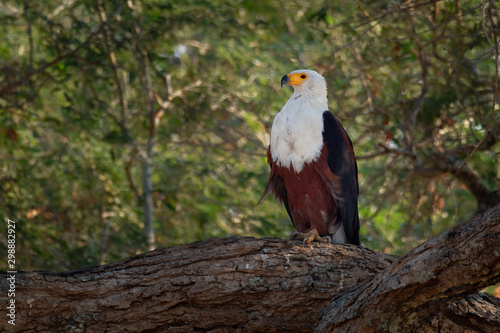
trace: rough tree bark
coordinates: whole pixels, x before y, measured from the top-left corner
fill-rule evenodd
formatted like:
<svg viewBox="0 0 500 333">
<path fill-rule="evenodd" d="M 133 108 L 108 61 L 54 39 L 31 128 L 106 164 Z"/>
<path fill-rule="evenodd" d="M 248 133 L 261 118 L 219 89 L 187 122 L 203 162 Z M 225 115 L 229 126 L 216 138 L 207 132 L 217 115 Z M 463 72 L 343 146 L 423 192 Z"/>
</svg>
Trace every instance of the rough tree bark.
<svg viewBox="0 0 500 333">
<path fill-rule="evenodd" d="M 305 246 L 296 241 L 236 237 L 210 240 L 153 251 L 106 265 L 90 267 L 68 272 L 17 272 L 16 277 L 16 326 L 9 325 L 4 317 L 0 322 L 0 331 L 29 332 L 39 331 L 64 332 L 184 332 L 201 331 L 224 332 L 240 331 L 291 332 L 387 332 L 437 331 L 442 332 L 497 332 L 500 321 L 500 300 L 476 291 L 500 281 L 500 205 L 428 241 L 401 258 L 350 245 L 316 244 Z M 8 288 L 7 274 L 2 271 L 0 284 L 2 292 Z M 6 309 L 9 299 L 1 292 L 0 307 Z"/>
<path fill-rule="evenodd" d="M 486 213 L 480 214 L 471 220 L 433 238 L 417 247 L 399 259 L 369 282 L 361 285 L 355 286 L 347 292 L 334 296 L 331 304 L 324 314 L 323 319 L 318 326 L 317 331 L 332 331 L 337 330 L 357 332 L 409 332 L 418 326 L 427 331 L 435 331 L 438 325 L 440 333 L 444 331 L 440 324 L 432 321 L 443 312 L 445 306 L 500 281 L 500 204 Z M 496 309 L 496 326 L 491 327 L 495 332 L 500 331 L 500 310 Z M 459 325 L 447 330 L 451 332 L 463 332 L 464 328 Z"/>
</svg>

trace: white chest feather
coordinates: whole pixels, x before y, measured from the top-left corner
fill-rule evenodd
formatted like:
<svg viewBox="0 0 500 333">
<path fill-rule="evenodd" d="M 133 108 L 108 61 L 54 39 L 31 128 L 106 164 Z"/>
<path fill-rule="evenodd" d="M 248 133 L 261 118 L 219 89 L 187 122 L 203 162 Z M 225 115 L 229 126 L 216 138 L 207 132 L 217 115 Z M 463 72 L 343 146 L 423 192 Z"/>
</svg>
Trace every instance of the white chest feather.
<svg viewBox="0 0 500 333">
<path fill-rule="evenodd" d="M 271 132 L 270 149 L 273 160 L 280 166 L 290 168 L 291 164 L 296 172 L 300 172 L 303 168 L 305 163 L 311 163 L 319 158 L 323 144 L 323 114 L 326 109 L 314 108 L 304 98 L 293 96 L 276 116 L 274 120 Z"/>
</svg>

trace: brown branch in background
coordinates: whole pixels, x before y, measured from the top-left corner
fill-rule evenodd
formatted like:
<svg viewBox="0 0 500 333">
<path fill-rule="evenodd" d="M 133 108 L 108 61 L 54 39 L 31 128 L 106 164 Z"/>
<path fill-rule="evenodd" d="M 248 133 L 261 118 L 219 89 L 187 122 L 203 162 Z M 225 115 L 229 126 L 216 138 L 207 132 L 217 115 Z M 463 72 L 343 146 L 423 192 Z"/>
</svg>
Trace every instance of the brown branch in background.
<svg viewBox="0 0 500 333">
<path fill-rule="evenodd" d="M 107 247 L 109 239 L 109 237 L 111 229 L 111 225 L 112 217 L 105 217 L 104 211 L 100 217 L 100 218 L 102 222 L 100 230 L 101 230 L 99 251 L 98 262 L 100 265 L 103 264 L 103 259 L 106 252 Z"/>
<path fill-rule="evenodd" d="M 153 186 L 152 182 L 153 162 L 153 152 L 155 144 L 155 137 L 157 125 L 159 121 L 158 114 L 161 117 L 162 112 L 157 114 L 154 99 L 154 92 L 151 79 L 149 60 L 147 54 L 147 50 L 144 44 L 144 35 L 141 27 L 143 19 L 142 6 L 141 2 L 137 0 L 135 4 L 128 0 L 128 5 L 131 10 L 137 12 L 138 16 L 133 20 L 134 24 L 133 36 L 136 47 L 135 51 L 137 60 L 140 68 L 140 77 L 147 114 L 149 121 L 147 142 L 145 151 L 140 153 L 142 168 L 143 192 L 143 205 L 144 227 L 147 240 L 148 250 L 152 250 L 156 247 L 155 236 L 155 232 L 153 224 Z"/>
<path fill-rule="evenodd" d="M 108 57 L 110 62 L 112 71 L 113 73 L 117 91 L 117 95 L 120 106 L 120 113 L 121 117 L 120 122 L 120 127 L 122 130 L 127 128 L 128 107 L 128 103 L 126 98 L 124 94 L 124 86 L 123 81 L 120 76 L 116 55 L 112 47 L 111 33 L 109 26 L 108 19 L 103 6 L 102 0 L 97 1 L 97 8 L 99 12 L 99 17 L 102 24 L 104 28 L 104 39 Z"/>
<path fill-rule="evenodd" d="M 462 145 L 450 150 L 445 151 L 446 154 L 455 156 L 460 155 L 469 154 L 465 162 L 477 151 L 487 151 L 489 150 L 500 141 L 500 127 L 497 127 L 490 130 L 487 130 L 485 134 L 482 139 L 477 142 L 479 143 L 473 144 L 466 144 Z"/>
<path fill-rule="evenodd" d="M 495 11 L 494 6 L 493 0 L 489 0 L 489 18 L 491 26 L 493 31 L 491 32 L 493 37 L 493 45 L 492 45 L 494 53 L 495 61 L 495 68 L 494 91 L 492 111 L 492 115 L 491 116 L 493 120 L 495 116 L 495 107 L 497 103 L 497 99 L 499 91 L 498 83 L 499 63 L 499 52 L 500 40 L 498 40 L 497 36 L 500 31 L 500 27 L 498 27 L 498 23 L 500 23 L 500 18 L 495 24 L 493 17 L 493 12 Z M 487 35 L 486 31 L 484 35 Z M 484 0 L 485 2 L 488 0 Z M 484 21 L 484 16 L 483 19 Z"/>
<path fill-rule="evenodd" d="M 437 43 L 438 39 L 443 37 L 441 34 L 439 37 L 435 37 L 432 42 L 432 49 L 434 57 L 440 61 L 446 63 L 448 62 L 448 59 L 440 55 L 437 47 Z M 438 20 L 438 14 L 439 8 L 437 3 L 435 3 L 433 7 L 432 20 L 430 20 L 431 23 L 433 28 L 434 36 L 438 30 L 436 24 L 435 24 Z"/>
<path fill-rule="evenodd" d="M 495 24 L 493 17 L 494 10 L 492 1 L 486 0 L 483 3 L 483 34 L 493 36 L 487 39 L 493 43 L 496 67 L 495 74 L 492 112 L 491 119 L 485 127 L 484 135 L 473 144 L 467 144 L 457 147 L 450 151 L 437 153 L 432 159 L 425 162 L 420 161 L 416 152 L 417 145 L 413 141 L 413 134 L 415 130 L 417 116 L 422 107 L 423 101 L 428 90 L 427 74 L 429 64 L 424 52 L 424 47 L 415 27 L 411 10 L 407 7 L 402 7 L 406 15 L 410 31 L 410 37 L 415 43 L 417 48 L 416 53 L 421 69 L 422 85 L 420 94 L 417 98 L 405 122 L 403 130 L 406 149 L 395 149 L 379 144 L 382 150 L 366 155 L 356 157 L 360 160 L 370 159 L 389 154 L 394 155 L 401 155 L 409 157 L 413 160 L 415 174 L 425 177 L 437 177 L 445 173 L 451 174 L 458 180 L 464 184 L 476 198 L 479 212 L 491 207 L 500 201 L 498 191 L 491 192 L 476 173 L 467 166 L 468 161 L 476 151 L 485 151 L 490 149 L 499 142 L 500 130 L 494 116 L 498 97 L 498 48 L 499 44 L 496 34 L 487 27 L 491 25 L 494 30 Z M 435 41 L 442 37 L 438 37 L 425 42 L 432 41 L 433 51 L 437 52 Z M 435 7 L 432 21 L 436 21 L 437 7 Z M 434 23 L 432 30 L 437 30 Z M 463 154 L 469 154 L 465 159 Z M 490 24 L 484 22 L 489 19 Z M 464 14 L 460 10 L 460 16 Z"/>
<path fill-rule="evenodd" d="M 417 46 L 417 56 L 421 69 L 421 76 L 422 82 L 420 95 L 415 99 L 414 104 L 405 122 L 405 126 L 402 129 L 404 133 L 404 141 L 407 146 L 406 148 L 412 152 L 414 156 L 413 159 L 413 163 L 420 164 L 413 136 L 416 126 L 416 118 L 422 107 L 428 88 L 428 82 L 427 78 L 428 74 L 428 67 L 429 63 L 426 58 L 424 51 L 424 48 L 420 40 L 419 35 L 416 31 L 415 25 L 413 20 L 412 11 L 408 8 L 404 8 L 404 12 L 406 15 L 407 21 L 410 27 L 411 38 Z"/>
<path fill-rule="evenodd" d="M 154 99 L 154 93 L 152 85 L 149 62 L 147 55 L 147 51 L 143 41 L 143 34 L 141 26 L 137 20 L 134 20 L 134 35 L 135 39 L 134 41 L 137 47 L 137 57 L 140 67 L 141 78 L 146 107 L 147 109 L 149 121 L 149 136 L 148 145 L 152 144 L 155 135 L 157 122 L 156 121 L 156 113 Z M 129 6 L 132 10 L 136 10 L 140 16 L 140 20 L 142 21 L 142 6 L 140 1 L 137 1 L 134 7 L 129 1 Z"/>
<path fill-rule="evenodd" d="M 499 141 L 500 133 L 500 129 L 495 129 L 486 133 L 478 143 L 474 145 L 464 145 L 453 150 L 435 154 L 433 158 L 429 159 L 423 163 L 414 166 L 414 173 L 419 176 L 427 178 L 431 178 L 438 177 L 445 173 L 451 174 L 468 188 L 472 195 L 476 198 L 477 204 L 477 213 L 481 212 L 499 203 L 500 203 L 500 191 L 495 191 L 491 192 L 476 173 L 470 169 L 466 162 L 476 150 L 485 151 L 489 149 Z M 391 155 L 411 157 L 414 155 L 409 150 L 391 148 L 379 143 L 380 150 L 371 154 L 357 156 L 357 160 L 371 159 L 389 154 Z M 471 147 L 473 150 L 464 161 L 457 156 L 470 152 Z"/>
<path fill-rule="evenodd" d="M 0 88 L 0 98 L 11 92 L 16 88 L 25 84 L 25 82 L 35 75 L 41 74 L 51 67 L 57 64 L 63 60 L 70 57 L 74 56 L 77 52 L 86 47 L 88 47 L 93 38 L 100 33 L 103 28 L 106 24 L 101 24 L 98 28 L 87 37 L 85 41 L 73 49 L 63 54 L 58 56 L 49 62 L 42 65 L 35 69 L 30 71 L 26 71 L 22 77 L 17 80 L 11 82 L 7 82 L 2 86 Z M 112 16 L 116 16 L 121 10 L 121 2 L 120 4 Z"/>
<path fill-rule="evenodd" d="M 47 17 L 48 20 L 51 20 L 58 15 L 67 8 L 73 5 L 78 0 L 65 0 L 54 9 L 51 14 L 50 13 Z"/>
<path fill-rule="evenodd" d="M 441 173 L 449 173 L 466 186 L 471 193 L 475 198 L 477 202 L 477 209 L 476 213 L 480 213 L 493 206 L 499 203 L 500 197 L 496 196 L 496 192 L 490 192 L 486 185 L 481 180 L 479 176 L 473 171 L 469 167 L 464 161 L 457 158 L 457 157 L 445 154 L 436 154 L 428 163 L 433 166 L 427 167 L 420 166 L 415 168 L 415 172 L 420 175 L 426 177 L 434 177 Z"/>
<path fill-rule="evenodd" d="M 363 88 L 365 91 L 367 96 L 368 108 L 370 112 L 373 112 L 374 108 L 373 103 L 373 98 L 372 94 L 368 80 L 364 71 L 363 60 L 358 49 L 354 46 L 352 45 L 348 45 L 347 48 L 354 56 L 355 60 L 358 65 L 359 75 Z"/>
<path fill-rule="evenodd" d="M 27 23 L 28 27 L 28 31 L 29 49 L 29 56 L 28 71 L 32 71 L 33 67 L 34 47 L 33 43 L 32 26 L 28 7 L 29 2 L 28 0 L 24 0 L 24 9 Z"/>
<path fill-rule="evenodd" d="M 170 107 L 170 105 L 171 101 L 175 98 L 180 97 L 188 91 L 196 87 L 197 87 L 201 86 L 203 82 L 200 79 L 184 87 L 173 92 L 169 92 L 167 98 L 166 96 L 166 100 L 163 100 L 159 94 L 155 93 L 154 96 L 161 109 L 166 110 Z M 171 89 L 168 90 L 171 91 Z"/>
<path fill-rule="evenodd" d="M 2 97 L 9 93 L 16 88 L 24 84 L 28 80 L 32 77 L 38 74 L 44 73 L 47 69 L 57 64 L 61 61 L 72 56 L 77 52 L 82 49 L 88 46 L 93 37 L 98 34 L 99 29 L 94 32 L 90 34 L 88 38 L 81 44 L 74 49 L 55 58 L 51 61 L 40 66 L 36 69 L 31 71 L 27 71 L 21 78 L 17 80 L 12 82 L 8 82 L 0 88 L 0 97 Z"/>
<path fill-rule="evenodd" d="M 500 130 L 495 120 L 495 111 L 497 102 L 498 88 L 499 54 L 498 48 L 500 43 L 495 32 L 487 30 L 486 25 L 485 11 L 489 13 L 488 17 L 491 25 L 491 29 L 495 29 L 496 25 L 493 19 L 493 1 L 489 0 L 484 0 L 482 11 L 482 26 L 484 35 L 493 48 L 495 60 L 495 69 L 494 90 L 492 104 L 492 112 L 484 134 L 480 141 L 476 144 L 470 153 L 455 169 L 453 173 L 459 180 L 463 182 L 476 198 L 478 203 L 477 212 L 481 212 L 500 201 L 497 191 L 489 192 L 485 185 L 480 181 L 478 176 L 471 171 L 466 164 L 468 161 L 481 146 L 483 150 L 490 148 L 498 142 L 498 138 L 500 134 Z M 449 164 L 453 168 L 455 161 Z M 490 32 L 493 35 L 491 40 L 489 36 Z M 489 3 L 488 9 L 486 9 L 486 3 Z"/>
<path fill-rule="evenodd" d="M 416 158 L 415 157 L 414 153 L 408 150 L 404 149 L 391 148 L 379 142 L 378 146 L 383 149 L 382 150 L 371 154 L 365 155 L 356 156 L 357 161 L 358 160 L 371 159 L 380 156 L 388 154 L 391 154 L 404 156 L 412 158 Z"/>
<path fill-rule="evenodd" d="M 135 146 L 131 153 L 131 156 L 129 160 L 125 161 L 124 166 L 127 178 L 130 188 L 134 194 L 137 200 L 141 200 L 141 196 L 139 191 L 136 185 L 133 177 L 131 171 L 132 166 L 136 158 L 137 154 L 137 149 Z"/>
<path fill-rule="evenodd" d="M 101 109 L 120 129 L 123 134 L 127 133 L 128 131 L 127 127 L 122 127 L 123 125 L 122 121 L 112 112 L 106 107 L 101 108 Z M 89 89 L 92 95 L 93 99 L 94 102 L 98 103 L 102 103 L 96 90 L 94 86 L 94 82 L 89 81 L 89 80 L 85 74 L 82 79 L 86 82 L 86 85 Z"/>
<path fill-rule="evenodd" d="M 490 39 L 490 33 L 491 33 L 486 27 L 487 21 L 487 17 L 486 12 L 490 13 L 489 14 L 489 18 L 491 19 L 491 15 L 493 3 L 491 0 L 483 0 L 482 7 L 482 17 L 481 21 L 483 34 L 489 43 L 493 48 L 496 43 Z M 492 20 L 491 22 L 493 27 L 495 26 Z M 489 4 L 489 6 L 486 5 Z"/>
</svg>

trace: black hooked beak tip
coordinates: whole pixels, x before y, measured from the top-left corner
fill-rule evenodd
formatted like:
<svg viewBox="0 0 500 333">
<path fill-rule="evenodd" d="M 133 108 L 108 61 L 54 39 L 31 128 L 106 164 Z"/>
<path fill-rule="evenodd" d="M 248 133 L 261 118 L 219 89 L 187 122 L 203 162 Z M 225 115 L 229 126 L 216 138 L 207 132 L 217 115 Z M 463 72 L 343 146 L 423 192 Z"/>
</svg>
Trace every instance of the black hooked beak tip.
<svg viewBox="0 0 500 333">
<path fill-rule="evenodd" d="M 289 83 L 290 81 L 289 77 L 287 76 L 289 75 L 284 75 L 281 80 L 281 87 L 285 86 L 284 85 Z"/>
</svg>

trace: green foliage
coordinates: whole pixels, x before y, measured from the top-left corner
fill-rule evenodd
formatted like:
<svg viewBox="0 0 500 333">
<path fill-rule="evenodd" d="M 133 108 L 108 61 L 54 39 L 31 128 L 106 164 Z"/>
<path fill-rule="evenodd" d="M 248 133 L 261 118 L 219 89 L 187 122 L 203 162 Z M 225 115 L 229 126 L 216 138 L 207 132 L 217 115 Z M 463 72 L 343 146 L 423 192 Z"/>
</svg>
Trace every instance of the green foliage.
<svg viewBox="0 0 500 333">
<path fill-rule="evenodd" d="M 448 1 L 425 4 L 369 1 L 337 1 L 320 3 L 267 1 L 88 1 L 60 2 L 51 0 L 40 2 L 8 1 L 0 5 L 0 122 L 0 215 L 18 221 L 19 259 L 22 269 L 65 269 L 111 261 L 145 250 L 141 165 L 149 138 L 153 137 L 152 168 L 154 223 L 158 247 L 229 235 L 286 237 L 293 229 L 284 209 L 269 198 L 257 205 L 269 175 L 265 157 L 272 120 L 291 93 L 278 87 L 282 75 L 297 68 L 314 68 L 327 77 L 331 110 L 343 123 L 354 142 L 360 172 L 362 243 L 375 249 L 400 254 L 473 214 L 476 207 L 475 198 L 456 178 L 436 167 L 436 160 L 448 155 L 465 161 L 490 191 L 500 187 L 499 145 L 473 150 L 486 133 L 498 127 L 498 105 L 493 106 L 496 67 L 486 20 L 486 33 L 480 21 L 482 1 Z M 158 120 L 153 136 L 148 103 L 152 99 Z M 151 80 L 153 96 L 148 97 L 145 79 Z"/>
</svg>

